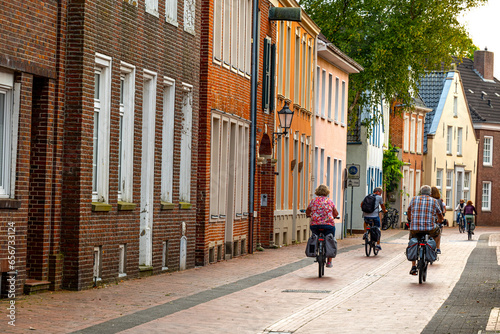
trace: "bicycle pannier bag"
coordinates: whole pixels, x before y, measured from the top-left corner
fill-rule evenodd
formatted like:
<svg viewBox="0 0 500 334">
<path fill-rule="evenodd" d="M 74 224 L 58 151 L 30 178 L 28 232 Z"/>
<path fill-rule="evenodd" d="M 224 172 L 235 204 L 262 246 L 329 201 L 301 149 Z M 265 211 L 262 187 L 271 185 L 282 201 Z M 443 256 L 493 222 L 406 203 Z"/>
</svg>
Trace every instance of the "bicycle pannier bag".
<svg viewBox="0 0 500 334">
<path fill-rule="evenodd" d="M 362 203 L 361 208 L 364 213 L 371 213 L 375 211 L 376 195 L 372 194 L 369 194 L 364 198 Z"/>
<path fill-rule="evenodd" d="M 329 233 L 325 238 L 326 254 L 327 257 L 330 257 L 335 258 L 337 253 L 337 242 L 333 235 L 334 234 Z"/>
<path fill-rule="evenodd" d="M 416 238 L 411 238 L 408 243 L 408 247 L 406 249 L 406 256 L 409 261 L 416 261 L 418 257 L 418 252 L 417 254 L 418 248 L 418 239 Z"/>
<path fill-rule="evenodd" d="M 381 234 L 381 233 L 380 229 L 376 227 L 372 227 L 371 229 L 370 227 L 370 232 L 372 239 L 372 240 L 376 241 L 380 240 Z"/>
<path fill-rule="evenodd" d="M 437 255 L 436 250 L 437 246 L 435 241 L 433 238 L 429 238 L 429 239 L 426 244 L 426 260 L 430 262 L 435 262 L 437 259 Z"/>
<path fill-rule="evenodd" d="M 316 256 L 318 240 L 318 236 L 315 234 L 311 234 L 311 235 L 307 242 L 305 253 L 307 257 L 314 257 Z"/>
</svg>

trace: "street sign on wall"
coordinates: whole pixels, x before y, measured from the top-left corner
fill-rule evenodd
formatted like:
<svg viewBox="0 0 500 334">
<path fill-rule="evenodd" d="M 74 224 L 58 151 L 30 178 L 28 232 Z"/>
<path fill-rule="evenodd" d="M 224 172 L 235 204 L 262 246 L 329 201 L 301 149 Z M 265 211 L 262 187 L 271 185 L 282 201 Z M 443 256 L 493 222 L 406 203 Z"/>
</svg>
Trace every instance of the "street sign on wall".
<svg viewBox="0 0 500 334">
<path fill-rule="evenodd" d="M 347 187 L 358 187 L 360 186 L 360 182 L 359 178 L 357 179 L 348 179 L 347 182 Z"/>
</svg>

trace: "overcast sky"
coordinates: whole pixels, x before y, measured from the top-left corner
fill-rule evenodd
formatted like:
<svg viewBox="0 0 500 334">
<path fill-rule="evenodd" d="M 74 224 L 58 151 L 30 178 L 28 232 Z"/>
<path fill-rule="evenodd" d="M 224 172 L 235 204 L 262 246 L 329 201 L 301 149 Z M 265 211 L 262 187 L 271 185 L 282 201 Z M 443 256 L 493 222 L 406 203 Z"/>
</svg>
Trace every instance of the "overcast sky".
<svg viewBox="0 0 500 334">
<path fill-rule="evenodd" d="M 498 30 L 500 17 L 500 0 L 489 0 L 487 4 L 468 12 L 464 17 L 460 18 L 460 21 L 466 24 L 470 35 L 475 45 L 481 49 L 487 47 L 488 51 L 493 51 L 495 56 L 494 73 L 495 78 L 500 79 L 500 35 Z"/>
</svg>

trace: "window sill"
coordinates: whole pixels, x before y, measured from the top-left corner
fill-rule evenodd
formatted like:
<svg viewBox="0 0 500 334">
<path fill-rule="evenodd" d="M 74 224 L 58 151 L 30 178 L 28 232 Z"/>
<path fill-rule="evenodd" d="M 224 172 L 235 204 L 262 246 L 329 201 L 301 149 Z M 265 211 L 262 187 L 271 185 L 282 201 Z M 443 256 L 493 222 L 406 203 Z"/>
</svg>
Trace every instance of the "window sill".
<svg viewBox="0 0 500 334">
<path fill-rule="evenodd" d="M 484 213 L 491 213 L 492 212 L 491 209 L 482 209 L 481 212 Z"/>
<path fill-rule="evenodd" d="M 19 209 L 21 206 L 22 202 L 21 200 L 11 199 L 0 199 L 0 209 Z"/>
<path fill-rule="evenodd" d="M 491 167 L 489 168 L 493 167 L 492 164 L 483 164 L 483 167 Z"/>
<path fill-rule="evenodd" d="M 107 212 L 111 211 L 112 207 L 110 204 L 99 202 L 92 202 L 92 211 L 97 212 Z"/>
<path fill-rule="evenodd" d="M 179 202 L 179 207 L 181 210 L 186 209 L 191 209 L 192 204 L 187 202 Z"/>
<path fill-rule="evenodd" d="M 118 202 L 118 211 L 132 211 L 136 208 L 136 204 L 127 202 L 119 201 Z"/>
<path fill-rule="evenodd" d="M 160 209 L 163 210 L 174 210 L 175 206 L 175 204 L 169 202 L 165 202 L 161 201 L 161 205 Z"/>
<path fill-rule="evenodd" d="M 166 23 L 167 23 L 176 27 L 180 26 L 179 25 L 177 21 L 173 21 L 168 19 L 166 19 Z"/>
<path fill-rule="evenodd" d="M 463 155 L 461 154 L 457 154 L 457 157 L 463 157 Z"/>
<path fill-rule="evenodd" d="M 128 275 L 125 273 L 121 273 L 123 274 L 119 274 L 118 277 L 121 278 L 125 277 Z"/>
</svg>

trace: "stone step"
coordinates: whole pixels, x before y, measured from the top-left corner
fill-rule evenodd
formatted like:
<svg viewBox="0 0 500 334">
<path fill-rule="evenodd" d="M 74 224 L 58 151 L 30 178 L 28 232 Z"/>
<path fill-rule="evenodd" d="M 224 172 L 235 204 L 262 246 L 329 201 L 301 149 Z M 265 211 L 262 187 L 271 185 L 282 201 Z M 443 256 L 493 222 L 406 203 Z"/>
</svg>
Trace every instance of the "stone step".
<svg viewBox="0 0 500 334">
<path fill-rule="evenodd" d="M 42 293 L 48 291 L 51 283 L 50 281 L 37 280 L 33 279 L 27 279 L 24 286 L 24 294 L 30 295 L 33 294 Z"/>
</svg>

